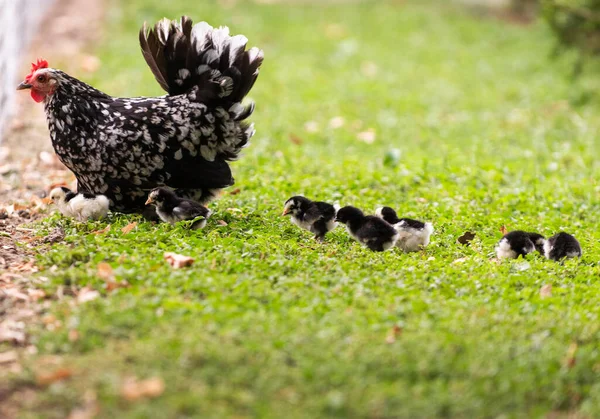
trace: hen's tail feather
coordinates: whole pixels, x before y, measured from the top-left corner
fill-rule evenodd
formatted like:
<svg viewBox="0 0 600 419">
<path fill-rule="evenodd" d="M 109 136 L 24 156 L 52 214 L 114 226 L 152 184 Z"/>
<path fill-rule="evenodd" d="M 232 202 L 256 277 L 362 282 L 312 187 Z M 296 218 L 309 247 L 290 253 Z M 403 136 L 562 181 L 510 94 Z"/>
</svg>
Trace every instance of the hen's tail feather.
<svg viewBox="0 0 600 419">
<path fill-rule="evenodd" d="M 197 86 L 197 100 L 207 103 L 228 108 L 232 105 L 243 100 L 256 81 L 263 58 L 263 52 L 257 48 L 246 50 L 247 38 L 242 35 L 230 36 L 228 27 L 223 27 L 215 29 L 204 21 L 194 25 L 190 18 L 184 16 L 179 20 L 170 21 L 164 18 L 149 30 L 145 23 L 140 32 L 140 43 L 144 57 L 159 84 L 171 95 L 183 94 Z"/>
</svg>

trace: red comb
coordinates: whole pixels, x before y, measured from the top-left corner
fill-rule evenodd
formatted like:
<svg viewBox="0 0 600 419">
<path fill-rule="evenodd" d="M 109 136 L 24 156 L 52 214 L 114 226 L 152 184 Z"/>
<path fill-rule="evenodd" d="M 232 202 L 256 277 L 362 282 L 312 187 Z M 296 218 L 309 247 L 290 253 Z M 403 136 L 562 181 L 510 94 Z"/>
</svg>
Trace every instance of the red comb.
<svg viewBox="0 0 600 419">
<path fill-rule="evenodd" d="M 32 63 L 31 71 L 29 75 L 27 76 L 26 76 L 25 80 L 28 81 L 30 80 L 34 72 L 42 68 L 48 68 L 48 63 L 47 61 L 42 59 L 38 59 L 36 63 Z"/>
</svg>

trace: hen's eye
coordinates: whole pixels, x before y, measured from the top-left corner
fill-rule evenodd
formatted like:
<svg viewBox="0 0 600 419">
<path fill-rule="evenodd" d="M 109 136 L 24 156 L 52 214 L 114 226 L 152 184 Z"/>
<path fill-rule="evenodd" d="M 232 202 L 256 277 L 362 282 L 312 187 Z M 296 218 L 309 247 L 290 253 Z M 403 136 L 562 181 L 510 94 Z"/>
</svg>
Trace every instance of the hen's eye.
<svg viewBox="0 0 600 419">
<path fill-rule="evenodd" d="M 43 83 L 44 82 L 46 81 L 46 76 L 44 75 L 39 75 L 37 78 L 38 81 Z"/>
</svg>

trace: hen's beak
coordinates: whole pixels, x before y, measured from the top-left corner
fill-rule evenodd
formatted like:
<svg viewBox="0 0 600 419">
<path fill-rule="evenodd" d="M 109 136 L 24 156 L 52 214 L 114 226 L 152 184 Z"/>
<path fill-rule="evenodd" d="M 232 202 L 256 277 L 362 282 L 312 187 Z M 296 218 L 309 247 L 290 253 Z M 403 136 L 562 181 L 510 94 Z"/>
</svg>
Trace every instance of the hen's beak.
<svg viewBox="0 0 600 419">
<path fill-rule="evenodd" d="M 292 212 L 288 209 L 285 209 L 282 214 L 282 216 L 285 216 L 291 213 Z"/>
<path fill-rule="evenodd" d="M 149 204 L 153 203 L 153 201 L 151 197 L 148 197 L 147 202 L 146 200 L 145 205 L 149 205 Z"/>
<path fill-rule="evenodd" d="M 24 81 L 18 85 L 16 90 L 22 90 L 29 89 L 33 86 L 32 85 Z"/>
</svg>

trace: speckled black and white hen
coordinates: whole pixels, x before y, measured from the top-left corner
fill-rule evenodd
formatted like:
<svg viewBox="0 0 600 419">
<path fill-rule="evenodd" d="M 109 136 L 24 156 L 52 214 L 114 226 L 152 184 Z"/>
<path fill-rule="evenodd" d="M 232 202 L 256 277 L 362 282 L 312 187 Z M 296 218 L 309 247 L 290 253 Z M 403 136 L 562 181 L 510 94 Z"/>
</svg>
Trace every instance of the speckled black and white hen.
<svg viewBox="0 0 600 419">
<path fill-rule="evenodd" d="M 335 228 L 336 206 L 325 202 L 313 201 L 303 196 L 295 196 L 290 198 L 285 202 L 282 216 L 291 215 L 291 221 L 299 227 L 309 231 L 315 235 L 314 238 L 318 241 L 323 241 L 326 233 Z"/>
<path fill-rule="evenodd" d="M 556 261 L 558 261 L 564 258 L 570 258 L 581 257 L 582 251 L 580 244 L 574 236 L 564 232 L 560 232 L 547 240 L 544 245 L 544 255 L 549 259 Z"/>
<path fill-rule="evenodd" d="M 393 247 L 396 243 L 399 237 L 399 233 L 394 228 L 394 227 L 379 217 L 371 215 L 365 215 L 360 209 L 350 206 L 346 206 L 337 211 L 336 221 L 345 224 L 350 236 L 373 251 L 384 251 Z"/>
<path fill-rule="evenodd" d="M 543 249 L 545 242 L 545 238 L 540 234 L 517 230 L 506 233 L 497 244 L 495 249 L 497 257 L 500 259 L 504 259 L 509 258 L 514 259 L 520 256 L 524 257 L 528 254 L 533 252 L 536 250 L 543 254 Z"/>
<path fill-rule="evenodd" d="M 385 206 L 376 209 L 376 215 L 390 224 L 398 231 L 399 235 L 396 246 L 404 252 L 415 252 L 421 250 L 428 245 L 430 241 L 430 237 L 434 230 L 432 224 L 428 222 L 427 223 L 408 218 L 399 218 L 395 210 L 390 207 Z"/>
<path fill-rule="evenodd" d="M 173 191 L 162 187 L 151 191 L 145 204 L 155 206 L 157 214 L 162 221 L 172 224 L 182 221 L 196 220 L 191 224 L 191 229 L 201 229 L 205 227 L 207 220 L 212 213 L 209 209 L 195 201 L 178 197 Z"/>
<path fill-rule="evenodd" d="M 32 98 L 44 104 L 53 146 L 59 158 L 77 177 L 79 191 L 106 195 L 111 201 L 112 209 L 124 212 L 142 212 L 147 193 L 155 187 L 167 186 L 176 190 L 179 195 L 205 203 L 217 196 L 216 191 L 234 183 L 228 161 L 235 160 L 254 133 L 253 125 L 244 122 L 253 113 L 254 105 L 243 106 L 242 102 L 257 78 L 263 58 L 263 52 L 255 47 L 246 51 L 247 38 L 241 35 L 231 36 L 227 27 L 214 29 L 204 21 L 195 25 L 188 17 L 176 21 L 161 20 L 149 31 L 145 24 L 139 34 L 143 54 L 158 83 L 169 94 L 159 97 L 114 98 L 56 69 L 48 68 L 47 61 L 39 60 L 17 89 L 30 89 Z"/>
</svg>

